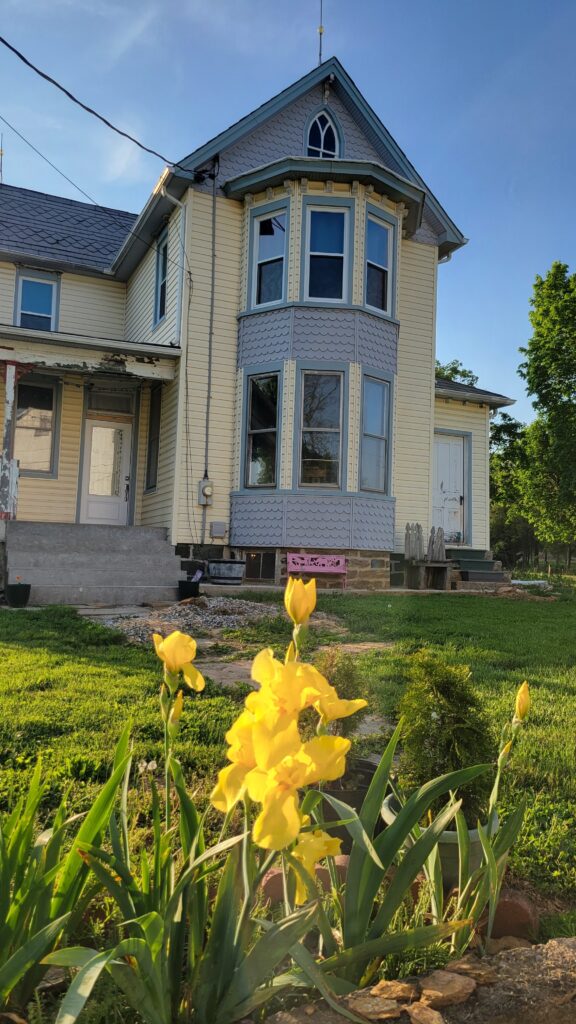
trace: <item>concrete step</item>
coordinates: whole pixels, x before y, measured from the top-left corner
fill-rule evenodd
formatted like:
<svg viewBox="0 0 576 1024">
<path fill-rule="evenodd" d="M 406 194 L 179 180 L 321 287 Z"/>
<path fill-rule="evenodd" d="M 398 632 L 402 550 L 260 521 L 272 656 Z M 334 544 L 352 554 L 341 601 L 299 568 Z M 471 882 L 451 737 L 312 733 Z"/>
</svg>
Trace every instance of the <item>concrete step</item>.
<svg viewBox="0 0 576 1024">
<path fill-rule="evenodd" d="M 480 582 L 507 583 L 510 579 L 509 575 L 502 572 L 478 571 L 466 571 L 462 570 L 461 575 L 462 581 L 475 582 Z"/>
<path fill-rule="evenodd" d="M 163 528 L 91 526 L 80 524 L 45 524 L 21 522 L 8 522 L 6 533 L 7 550 L 39 551 L 93 552 L 112 551 L 140 553 L 165 550 L 167 546 L 173 551 L 167 540 L 167 531 Z"/>
<path fill-rule="evenodd" d="M 186 575 L 178 570 L 177 563 L 170 569 L 157 569 L 153 562 L 144 573 L 142 567 L 133 566 L 131 570 L 118 571 L 115 565 L 76 570 L 60 563 L 52 567 L 30 570 L 8 568 L 8 582 L 13 584 L 18 576 L 25 582 L 29 582 L 33 585 L 82 585 L 89 584 L 105 586 L 139 585 L 145 582 L 153 586 L 160 585 L 177 586 L 179 579 L 186 579 Z"/>
<path fill-rule="evenodd" d="M 491 559 L 491 552 L 487 551 L 484 549 L 479 549 L 452 547 L 446 547 L 446 557 L 451 560 L 458 561 L 462 559 L 470 560 L 470 559 L 474 560 L 478 559 L 482 560 Z"/>
<path fill-rule="evenodd" d="M 474 571 L 491 572 L 495 570 L 496 564 L 494 561 L 485 559 L 475 559 L 462 558 L 458 559 L 458 567 L 463 571 Z"/>
<path fill-rule="evenodd" d="M 7 567 L 13 573 L 25 572 L 34 573 L 60 566 L 68 570 L 82 572 L 104 569 L 117 572 L 132 571 L 142 565 L 142 559 L 154 570 L 173 571 L 180 571 L 180 560 L 173 554 L 173 550 L 166 545 L 160 553 L 141 552 L 137 554 L 133 553 L 103 551 L 97 552 L 64 552 L 60 550 L 49 552 L 30 552 L 9 550 L 7 557 Z"/>
<path fill-rule="evenodd" d="M 58 586 L 32 586 L 30 600 L 30 605 L 98 605 L 111 606 L 168 604 L 178 600 L 178 588 L 166 586 L 151 586 L 147 584 L 138 586 Z"/>
</svg>

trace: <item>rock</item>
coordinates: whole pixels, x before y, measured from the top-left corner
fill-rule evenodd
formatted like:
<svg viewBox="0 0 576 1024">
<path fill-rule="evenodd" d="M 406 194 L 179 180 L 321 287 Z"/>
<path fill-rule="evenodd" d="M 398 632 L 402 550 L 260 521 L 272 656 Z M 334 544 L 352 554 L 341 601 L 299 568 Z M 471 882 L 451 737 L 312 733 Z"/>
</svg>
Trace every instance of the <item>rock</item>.
<svg viewBox="0 0 576 1024">
<path fill-rule="evenodd" d="M 277 868 L 271 868 L 264 876 L 261 885 L 262 890 L 265 900 L 269 901 L 273 906 L 283 901 L 284 896 L 283 883 L 283 874 L 281 869 Z"/>
<path fill-rule="evenodd" d="M 531 900 L 521 893 L 510 890 L 503 890 L 497 906 L 491 936 L 494 940 L 507 936 L 513 936 L 536 940 L 540 927 L 540 915 Z M 480 927 L 480 932 L 485 931 L 487 922 L 483 922 L 485 928 Z"/>
<path fill-rule="evenodd" d="M 421 991 L 417 982 L 400 980 L 382 980 L 369 990 L 373 996 L 380 996 L 400 1002 L 409 1002 L 417 1000 Z"/>
<path fill-rule="evenodd" d="M 446 968 L 449 973 L 453 972 L 473 978 L 478 985 L 488 985 L 493 984 L 497 981 L 497 976 L 494 970 L 487 962 L 480 959 L 474 955 L 468 955 L 457 961 L 449 963 Z"/>
<path fill-rule="evenodd" d="M 486 940 L 486 952 L 490 955 L 494 955 L 501 952 L 521 948 L 531 948 L 532 943 L 524 938 L 513 936 L 505 936 L 495 939 L 494 938 Z"/>
<path fill-rule="evenodd" d="M 476 983 L 473 978 L 443 970 L 436 970 L 426 977 L 421 979 L 421 1000 L 436 1009 L 465 1002 L 476 989 Z"/>
<path fill-rule="evenodd" d="M 437 1010 L 422 1002 L 411 1003 L 406 1005 L 402 1008 L 410 1017 L 412 1024 L 445 1024 L 445 1019 Z"/>
<path fill-rule="evenodd" d="M 345 997 L 343 1001 L 348 1009 L 363 1016 L 368 1020 L 379 1021 L 399 1018 L 403 1009 L 397 1001 L 373 995 L 367 990 L 362 990 Z"/>
</svg>

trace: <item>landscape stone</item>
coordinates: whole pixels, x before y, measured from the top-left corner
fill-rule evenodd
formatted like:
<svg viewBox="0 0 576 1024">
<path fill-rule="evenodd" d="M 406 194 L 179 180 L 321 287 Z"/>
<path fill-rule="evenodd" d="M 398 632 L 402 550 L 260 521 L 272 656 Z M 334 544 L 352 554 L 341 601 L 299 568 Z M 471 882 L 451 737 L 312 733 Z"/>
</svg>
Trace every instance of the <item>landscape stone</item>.
<svg viewBox="0 0 576 1024">
<path fill-rule="evenodd" d="M 470 997 L 476 988 L 476 983 L 473 978 L 443 970 L 437 970 L 421 980 L 421 1000 L 436 1009 L 464 1002 Z"/>
<path fill-rule="evenodd" d="M 417 1003 L 408 1004 L 403 1007 L 404 1011 L 408 1013 L 413 1024 L 445 1024 L 445 1018 L 435 1009 L 423 1002 L 415 1002 Z"/>
<path fill-rule="evenodd" d="M 490 964 L 474 955 L 470 954 L 457 961 L 451 962 L 447 965 L 446 970 L 467 976 L 472 978 L 480 985 L 486 985 L 493 984 L 497 981 L 497 976 Z"/>
<path fill-rule="evenodd" d="M 342 1001 L 352 1011 L 363 1016 L 372 1021 L 379 1021 L 399 1018 L 403 1009 L 396 1000 L 372 995 L 369 990 L 363 990 L 351 994 Z"/>
<path fill-rule="evenodd" d="M 531 948 L 532 944 L 529 940 L 520 937 L 512 936 L 504 936 L 495 940 L 494 938 L 486 940 L 486 952 L 490 955 L 495 955 L 504 951 L 512 950 L 522 948 Z"/>
<path fill-rule="evenodd" d="M 540 916 L 535 906 L 530 899 L 521 893 L 510 890 L 503 890 L 496 909 L 491 937 L 497 939 L 506 936 L 514 936 L 534 940 L 538 937 L 540 926 Z"/>
<path fill-rule="evenodd" d="M 395 980 L 382 980 L 369 990 L 373 996 L 380 996 L 400 1002 L 416 1001 L 419 998 L 420 990 L 419 984 L 415 981 Z"/>
</svg>

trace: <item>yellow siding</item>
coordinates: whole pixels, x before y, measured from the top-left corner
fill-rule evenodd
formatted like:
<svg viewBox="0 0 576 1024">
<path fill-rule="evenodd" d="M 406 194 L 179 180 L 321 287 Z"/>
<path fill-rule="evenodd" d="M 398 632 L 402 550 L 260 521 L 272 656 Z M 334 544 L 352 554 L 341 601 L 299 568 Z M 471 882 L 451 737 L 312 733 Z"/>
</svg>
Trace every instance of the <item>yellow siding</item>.
<svg viewBox="0 0 576 1024">
<path fill-rule="evenodd" d="M 17 515 L 18 520 L 30 521 L 71 523 L 76 521 L 76 510 L 84 393 L 82 377 L 66 376 L 63 381 L 59 439 L 59 449 L 56 479 L 33 478 L 24 476 L 20 476 Z"/>
<path fill-rule="evenodd" d="M 144 463 L 141 472 L 141 484 L 140 525 L 171 528 L 174 496 L 174 484 L 176 457 L 176 446 L 179 382 L 178 378 L 162 386 L 160 434 L 157 487 L 152 491 L 142 493 L 144 485 L 144 469 L 147 450 L 146 442 L 148 425 L 149 391 L 144 402 L 141 435 L 144 439 L 142 447 L 142 456 Z"/>
<path fill-rule="evenodd" d="M 58 329 L 63 332 L 80 334 L 86 336 L 119 340 L 123 338 L 126 288 L 124 283 L 68 274 L 64 274 L 61 279 L 60 294 L 60 308 Z"/>
<path fill-rule="evenodd" d="M 393 481 L 392 493 L 396 498 L 396 531 L 395 550 L 403 550 L 405 525 L 407 521 L 421 523 L 426 536 L 430 528 L 431 514 L 431 479 L 433 420 L 433 390 L 435 347 L 435 317 L 437 248 L 404 240 L 400 249 L 398 315 L 400 322 L 398 353 L 398 372 L 395 395 Z"/>
<path fill-rule="evenodd" d="M 295 399 L 296 365 L 295 360 L 285 360 L 283 368 L 283 402 L 282 407 L 280 484 L 280 489 L 291 489 L 293 485 L 292 474 L 292 468 L 295 422 Z"/>
<path fill-rule="evenodd" d="M 359 489 L 359 451 L 361 424 L 361 398 L 362 376 L 360 363 L 350 364 L 349 381 L 349 400 L 348 433 L 347 474 L 347 490 L 354 492 Z"/>
<path fill-rule="evenodd" d="M 209 430 L 208 470 L 214 485 L 213 505 L 207 508 L 205 542 L 210 544 L 209 527 L 211 520 L 230 523 L 230 494 L 234 478 L 233 454 L 234 418 L 236 395 L 237 305 L 240 287 L 243 209 L 241 203 L 217 197 L 216 269 L 210 425 Z M 204 473 L 204 445 L 206 422 L 211 273 L 212 196 L 199 192 L 189 193 L 188 215 L 190 235 L 189 260 L 194 285 L 188 309 L 188 348 L 186 358 L 188 385 L 183 404 L 184 440 L 179 452 L 180 468 L 179 509 L 176 541 L 200 543 L 201 508 L 197 502 L 197 485 Z"/>
<path fill-rule="evenodd" d="M 14 295 L 16 274 L 14 264 L 0 263 L 0 323 L 10 325 L 14 323 Z"/>
<path fill-rule="evenodd" d="M 184 257 L 181 247 L 179 234 L 180 210 L 176 208 L 169 221 L 168 230 L 168 258 L 166 316 L 155 328 L 153 324 L 155 298 L 156 252 L 154 247 L 150 248 L 127 283 L 126 303 L 125 336 L 126 340 L 157 345 L 178 343 L 177 305 L 178 285 Z"/>
<path fill-rule="evenodd" d="M 489 549 L 490 544 L 489 535 L 489 407 L 441 399 L 435 399 L 435 427 L 471 434 L 472 537 L 469 542 L 470 547 Z"/>
</svg>

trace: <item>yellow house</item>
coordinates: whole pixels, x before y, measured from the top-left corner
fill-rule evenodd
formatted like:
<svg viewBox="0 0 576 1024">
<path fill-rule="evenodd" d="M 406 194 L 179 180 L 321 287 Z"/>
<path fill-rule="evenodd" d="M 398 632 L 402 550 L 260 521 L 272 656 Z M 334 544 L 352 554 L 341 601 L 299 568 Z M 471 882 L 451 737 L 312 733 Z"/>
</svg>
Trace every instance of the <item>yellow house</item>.
<svg viewBox="0 0 576 1024">
<path fill-rule="evenodd" d="M 0 185 L 0 360 L 2 367 L 3 450 L 0 465 L 0 516 L 4 525 L 8 580 L 27 579 L 36 601 L 136 601 L 172 597 L 181 572 L 179 556 L 213 561 L 225 575 L 227 562 L 244 563 L 248 580 L 280 580 L 297 554 L 345 568 L 350 586 L 380 589 L 401 581 L 406 522 L 442 527 L 450 544 L 476 557 L 488 551 L 488 426 L 490 409 L 511 402 L 502 396 L 434 378 L 437 271 L 466 241 L 336 59 L 332 58 L 164 173 L 139 216 Z"/>
</svg>

